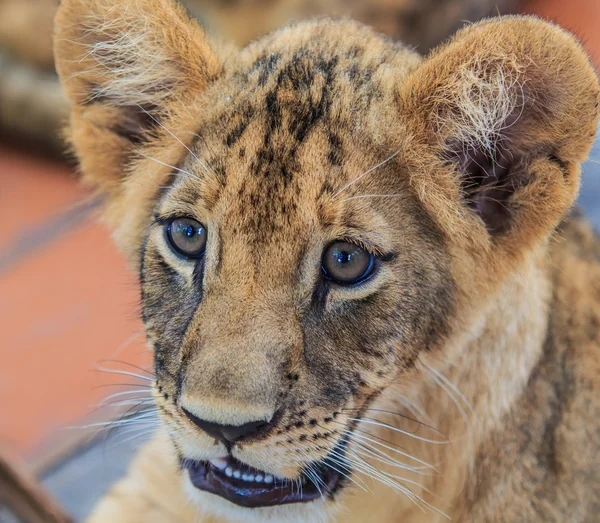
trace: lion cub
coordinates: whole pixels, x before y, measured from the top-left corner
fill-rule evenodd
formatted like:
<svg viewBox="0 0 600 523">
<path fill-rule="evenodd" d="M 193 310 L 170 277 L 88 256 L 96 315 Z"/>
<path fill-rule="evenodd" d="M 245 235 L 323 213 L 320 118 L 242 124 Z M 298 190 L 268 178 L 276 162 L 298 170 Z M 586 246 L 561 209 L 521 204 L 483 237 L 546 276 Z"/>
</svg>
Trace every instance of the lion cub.
<svg viewBox="0 0 600 523">
<path fill-rule="evenodd" d="M 346 522 L 515 521 L 594 521 L 599 511 L 600 244 L 583 220 L 567 216 L 578 192 L 580 165 L 590 150 L 598 123 L 599 83 L 585 53 L 569 33 L 535 18 L 512 17 L 487 20 L 464 29 L 425 58 L 355 22 L 323 20 L 296 24 L 266 36 L 240 50 L 210 42 L 201 28 L 170 0 L 63 0 L 57 18 L 55 48 L 57 66 L 72 107 L 70 138 L 86 180 L 107 195 L 106 220 L 140 278 L 143 319 L 155 362 L 152 390 L 162 426 L 136 459 L 129 473 L 96 508 L 92 521 L 342 521 Z"/>
</svg>

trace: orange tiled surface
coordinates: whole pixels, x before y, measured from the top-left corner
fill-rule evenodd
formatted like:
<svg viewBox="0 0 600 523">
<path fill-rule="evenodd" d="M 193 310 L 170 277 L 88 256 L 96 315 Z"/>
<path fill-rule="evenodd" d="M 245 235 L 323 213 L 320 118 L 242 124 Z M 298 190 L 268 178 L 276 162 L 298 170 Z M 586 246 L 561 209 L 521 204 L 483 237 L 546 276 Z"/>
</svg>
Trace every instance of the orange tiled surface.
<svg viewBox="0 0 600 523">
<path fill-rule="evenodd" d="M 29 158 L 22 150 L 18 153 L 0 148 L 0 261 L 7 252 L 19 251 L 20 257 L 7 266 L 0 266 L 0 444 L 8 444 L 24 456 L 65 426 L 77 424 L 103 396 L 115 389 L 99 386 L 129 382 L 125 376 L 99 374 L 93 371 L 95 361 L 111 358 L 147 366 L 149 358 L 143 343 L 143 336 L 132 338 L 141 328 L 136 312 L 138 295 L 134 277 L 127 272 L 123 259 L 111 244 L 107 231 L 89 219 L 80 216 L 66 228 L 56 232 L 47 226 L 85 196 L 68 168 L 46 161 Z M 600 0 L 537 0 L 525 2 L 524 12 L 535 13 L 558 22 L 580 36 L 598 65 L 600 61 Z M 39 234 L 28 239 L 23 240 L 33 230 Z"/>
<path fill-rule="evenodd" d="M 523 12 L 537 15 L 555 22 L 577 35 L 582 41 L 597 66 L 600 66 L 600 0 L 527 0 L 524 5 Z"/>
<path fill-rule="evenodd" d="M 84 197 L 84 192 L 75 181 L 75 175 L 62 165 L 57 163 L 28 161 L 23 161 L 23 154 L 5 149 L 0 149 L 0 173 L 1 187 L 0 198 L 2 225 L 0 229 L 0 252 L 5 252 L 24 232 L 41 223 L 52 214 L 73 204 Z M 22 212 L 24 205 L 28 212 Z"/>
<path fill-rule="evenodd" d="M 81 217 L 57 235 L 0 272 L 0 443 L 7 444 L 24 456 L 49 437 L 60 437 L 60 428 L 78 424 L 102 397 L 117 389 L 100 385 L 132 382 L 127 377 L 94 371 L 95 361 L 111 358 L 147 366 L 148 358 L 141 336 L 126 344 L 142 328 L 136 317 L 138 294 L 133 276 L 126 270 L 124 261 L 112 244 L 106 230 L 89 218 Z M 67 167 L 29 158 L 0 148 L 0 214 L 1 220 L 0 253 L 5 254 L 24 236 L 45 225 L 85 196 Z M 51 230 L 43 232 L 52 237 Z M 112 364 L 123 369 L 124 365 Z"/>
</svg>

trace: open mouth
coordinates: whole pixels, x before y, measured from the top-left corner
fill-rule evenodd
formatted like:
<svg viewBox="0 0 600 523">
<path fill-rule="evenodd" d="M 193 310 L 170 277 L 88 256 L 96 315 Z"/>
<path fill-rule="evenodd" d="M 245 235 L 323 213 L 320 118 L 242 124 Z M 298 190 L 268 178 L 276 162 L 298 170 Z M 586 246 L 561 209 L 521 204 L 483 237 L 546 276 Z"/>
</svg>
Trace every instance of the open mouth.
<svg viewBox="0 0 600 523">
<path fill-rule="evenodd" d="M 334 492 L 340 482 L 341 474 L 326 465 L 326 461 L 315 467 L 311 467 L 310 476 L 303 472 L 298 479 L 293 480 L 280 478 L 249 466 L 231 456 L 226 458 L 213 459 L 209 461 L 185 461 L 184 466 L 188 470 L 190 478 L 194 486 L 200 489 L 220 496 L 238 505 L 253 508 L 300 502 L 307 502 Z"/>
</svg>

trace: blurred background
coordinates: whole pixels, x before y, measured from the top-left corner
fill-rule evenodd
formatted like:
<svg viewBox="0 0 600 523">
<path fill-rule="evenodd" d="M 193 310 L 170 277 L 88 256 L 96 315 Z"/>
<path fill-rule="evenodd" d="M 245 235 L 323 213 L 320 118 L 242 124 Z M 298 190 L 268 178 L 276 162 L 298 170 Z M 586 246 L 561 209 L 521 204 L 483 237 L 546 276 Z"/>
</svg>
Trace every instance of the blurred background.
<svg viewBox="0 0 600 523">
<path fill-rule="evenodd" d="M 49 505 L 52 497 L 78 521 L 87 516 L 93 504 L 126 468 L 131 456 L 149 434 L 156 420 L 145 414 L 133 426 L 128 417 L 143 407 L 148 394 L 146 384 L 151 363 L 138 316 L 138 292 L 136 280 L 111 242 L 109 233 L 95 221 L 100 201 L 78 184 L 76 169 L 60 135 L 69 111 L 53 68 L 52 51 L 52 21 L 59 0 L 0 0 L 0 231 L 0 506 L 8 491 L 2 475 L 3 468 L 13 470 L 34 490 L 34 478 L 41 481 L 51 498 L 38 493 Z M 600 63 L 600 0 L 315 0 L 187 0 L 188 10 L 215 36 L 242 44 L 289 21 L 316 15 L 351 16 L 415 47 L 423 54 L 467 22 L 500 13 L 534 13 L 558 23 L 579 36 L 597 67 Z M 585 167 L 580 206 L 600 229 L 600 145 L 596 145 Z M 0 522 L 14 517 L 0 507 Z"/>
</svg>

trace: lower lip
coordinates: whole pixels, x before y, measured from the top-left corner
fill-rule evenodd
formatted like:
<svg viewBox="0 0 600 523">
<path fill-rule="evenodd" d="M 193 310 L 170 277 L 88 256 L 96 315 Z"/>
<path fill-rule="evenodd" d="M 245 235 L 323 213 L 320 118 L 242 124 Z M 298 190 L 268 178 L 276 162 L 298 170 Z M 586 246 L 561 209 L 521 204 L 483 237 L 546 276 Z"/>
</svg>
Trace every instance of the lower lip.
<svg viewBox="0 0 600 523">
<path fill-rule="evenodd" d="M 300 494 L 297 484 L 292 480 L 284 482 L 276 479 L 273 484 L 256 483 L 248 482 L 225 476 L 223 472 L 204 462 L 195 461 L 186 465 L 192 484 L 197 488 L 220 496 L 240 506 L 254 508 L 313 501 L 317 498 L 330 494 L 338 485 L 340 476 L 333 471 L 327 470 L 322 477 L 324 484 L 319 486 L 320 492 L 311 481 L 304 481 Z"/>
</svg>

